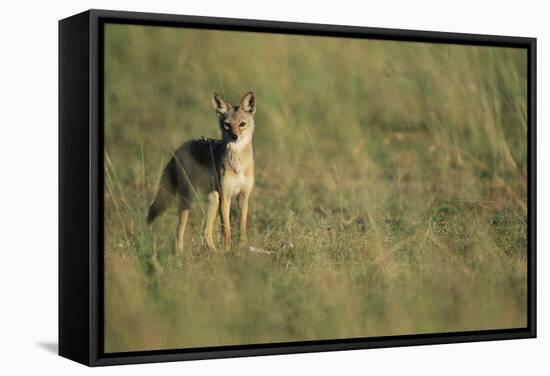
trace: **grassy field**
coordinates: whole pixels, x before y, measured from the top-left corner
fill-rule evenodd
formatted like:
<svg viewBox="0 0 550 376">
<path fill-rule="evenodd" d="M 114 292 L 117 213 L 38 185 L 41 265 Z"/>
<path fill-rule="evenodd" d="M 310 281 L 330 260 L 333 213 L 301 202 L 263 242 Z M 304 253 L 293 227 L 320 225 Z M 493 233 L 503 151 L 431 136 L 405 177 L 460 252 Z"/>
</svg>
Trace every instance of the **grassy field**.
<svg viewBox="0 0 550 376">
<path fill-rule="evenodd" d="M 527 211 L 526 202 L 527 150 L 527 51 L 518 49 L 208 31 L 132 26 L 108 25 L 105 35 L 105 351 L 110 352 L 506 328 L 527 326 Z M 176 207 L 169 210 L 150 229 L 145 223 L 146 210 L 171 151 L 189 138 L 220 136 L 210 94 L 220 92 L 235 105 L 246 90 L 255 90 L 257 101 L 255 144 L 256 186 L 251 200 L 249 245 L 223 254 L 209 254 L 200 240 L 205 205 L 200 203 L 191 210 L 184 256 L 175 256 Z M 264 251 L 252 253 L 248 246 Z"/>
</svg>

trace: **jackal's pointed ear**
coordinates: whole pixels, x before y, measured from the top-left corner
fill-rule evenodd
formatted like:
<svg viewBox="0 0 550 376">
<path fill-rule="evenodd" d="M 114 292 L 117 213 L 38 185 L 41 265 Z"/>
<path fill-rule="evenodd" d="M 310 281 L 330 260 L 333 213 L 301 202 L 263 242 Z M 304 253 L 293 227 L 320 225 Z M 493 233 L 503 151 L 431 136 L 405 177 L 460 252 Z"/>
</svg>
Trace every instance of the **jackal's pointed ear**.
<svg viewBox="0 0 550 376">
<path fill-rule="evenodd" d="M 223 97 L 215 93 L 214 93 L 212 97 L 212 103 L 215 110 L 219 117 L 223 115 L 229 111 L 231 107 L 223 98 Z"/>
<path fill-rule="evenodd" d="M 240 107 L 246 112 L 252 115 L 254 114 L 256 107 L 256 101 L 255 96 L 253 92 L 249 91 L 243 96 L 240 103 Z"/>
</svg>

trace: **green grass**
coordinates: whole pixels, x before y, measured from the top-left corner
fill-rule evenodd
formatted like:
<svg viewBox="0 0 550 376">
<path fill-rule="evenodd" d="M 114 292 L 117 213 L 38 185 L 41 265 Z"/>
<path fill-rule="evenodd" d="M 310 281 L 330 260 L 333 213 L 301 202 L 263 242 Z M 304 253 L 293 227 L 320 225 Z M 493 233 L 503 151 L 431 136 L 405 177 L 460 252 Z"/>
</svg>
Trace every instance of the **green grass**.
<svg viewBox="0 0 550 376">
<path fill-rule="evenodd" d="M 108 25 L 105 35 L 105 350 L 109 352 L 505 328 L 526 327 L 527 275 L 526 177 L 527 173 L 527 55 L 525 50 L 485 47 L 226 32 Z M 200 241 L 204 204 L 199 202 L 191 211 L 184 256 L 175 256 L 176 209 L 171 209 L 150 228 L 145 225 L 145 215 L 170 152 L 189 138 L 220 136 L 209 96 L 216 90 L 235 104 L 246 90 L 254 90 L 257 97 L 255 145 L 256 184 L 251 201 L 249 245 L 272 253 L 258 253 L 236 247 L 226 254 L 208 254 Z"/>
</svg>

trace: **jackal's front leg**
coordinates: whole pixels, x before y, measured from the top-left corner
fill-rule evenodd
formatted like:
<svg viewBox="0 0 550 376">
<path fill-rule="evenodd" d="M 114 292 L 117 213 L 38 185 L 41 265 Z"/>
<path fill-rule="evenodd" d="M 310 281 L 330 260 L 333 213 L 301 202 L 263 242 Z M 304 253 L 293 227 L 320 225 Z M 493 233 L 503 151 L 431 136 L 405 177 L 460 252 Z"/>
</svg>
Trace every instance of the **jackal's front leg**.
<svg viewBox="0 0 550 376">
<path fill-rule="evenodd" d="M 247 223 L 248 203 L 250 195 L 250 190 L 245 190 L 247 191 L 242 191 L 239 195 L 240 217 L 240 236 L 239 241 L 241 245 L 247 242 Z"/>
<path fill-rule="evenodd" d="M 231 245 L 231 239 L 230 216 L 230 212 L 231 194 L 227 192 L 222 192 L 221 197 L 221 219 L 223 231 L 223 246 L 224 250 L 228 250 Z"/>
</svg>

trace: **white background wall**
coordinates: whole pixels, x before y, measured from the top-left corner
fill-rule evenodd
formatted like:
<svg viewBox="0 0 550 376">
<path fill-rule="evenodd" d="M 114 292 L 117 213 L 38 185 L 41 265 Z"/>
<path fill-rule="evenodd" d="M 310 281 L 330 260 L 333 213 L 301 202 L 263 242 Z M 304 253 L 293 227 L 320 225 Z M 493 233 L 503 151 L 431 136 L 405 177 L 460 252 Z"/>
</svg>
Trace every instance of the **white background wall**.
<svg viewBox="0 0 550 376">
<path fill-rule="evenodd" d="M 550 27 L 545 1 L 480 1 L 464 0 L 448 2 L 433 0 L 396 1 L 386 0 L 376 2 L 341 0 L 331 2 L 287 0 L 257 1 L 235 0 L 141 1 L 96 1 L 37 2 L 9 1 L 2 3 L 0 25 L 0 178 L 0 375 L 36 373 L 76 375 L 92 373 L 134 375 L 157 373 L 168 374 L 278 375 L 283 374 L 331 374 L 347 372 L 436 375 L 495 374 L 503 375 L 534 374 L 549 374 L 550 335 L 548 290 L 550 278 L 547 248 L 550 244 L 548 227 L 550 200 L 545 193 L 550 191 L 550 177 L 545 167 L 550 164 L 550 151 L 543 145 L 549 141 L 548 110 Z M 98 8 L 335 24 L 538 37 L 538 220 L 539 226 L 538 259 L 539 339 L 524 340 L 279 356 L 89 369 L 55 355 L 57 339 L 57 100 L 57 20 L 89 8 Z"/>
</svg>

